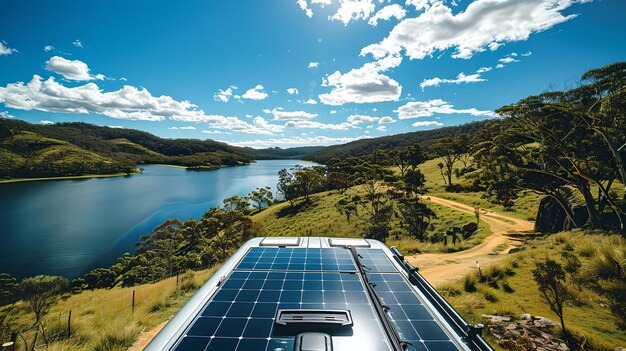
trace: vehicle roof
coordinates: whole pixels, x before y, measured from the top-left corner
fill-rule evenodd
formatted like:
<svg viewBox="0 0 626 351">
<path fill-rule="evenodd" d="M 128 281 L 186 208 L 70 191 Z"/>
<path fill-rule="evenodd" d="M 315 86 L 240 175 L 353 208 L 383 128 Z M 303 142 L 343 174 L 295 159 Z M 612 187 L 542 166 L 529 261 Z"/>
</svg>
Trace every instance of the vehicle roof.
<svg viewBox="0 0 626 351">
<path fill-rule="evenodd" d="M 397 250 L 388 248 L 380 241 L 353 238 L 293 237 L 259 237 L 246 242 L 191 299 L 144 350 L 175 350 L 179 351 L 200 350 L 304 350 L 300 344 L 317 340 L 326 340 L 332 350 L 487 350 L 491 349 L 479 334 L 479 330 L 466 323 L 402 256 Z"/>
</svg>

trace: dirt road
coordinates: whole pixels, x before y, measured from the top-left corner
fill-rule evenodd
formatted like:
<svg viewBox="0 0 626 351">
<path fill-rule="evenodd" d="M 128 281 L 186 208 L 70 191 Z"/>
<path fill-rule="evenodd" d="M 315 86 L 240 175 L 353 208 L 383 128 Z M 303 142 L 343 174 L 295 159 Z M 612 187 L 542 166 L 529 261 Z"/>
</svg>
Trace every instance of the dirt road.
<svg viewBox="0 0 626 351">
<path fill-rule="evenodd" d="M 477 269 L 476 260 L 483 267 L 507 257 L 507 253 L 513 248 L 521 245 L 523 241 L 523 236 L 533 232 L 534 223 L 513 217 L 489 211 L 483 211 L 480 218 L 490 226 L 492 233 L 483 243 L 475 247 L 461 252 L 445 254 L 422 254 L 405 257 L 409 262 L 419 268 L 421 273 L 429 282 L 435 286 L 454 281 Z M 426 200 L 472 214 L 474 213 L 474 207 L 454 201 L 426 195 Z M 495 249 L 502 244 L 506 244 L 505 248 L 496 253 Z M 510 234 L 521 234 L 521 238 L 516 235 Z"/>
</svg>

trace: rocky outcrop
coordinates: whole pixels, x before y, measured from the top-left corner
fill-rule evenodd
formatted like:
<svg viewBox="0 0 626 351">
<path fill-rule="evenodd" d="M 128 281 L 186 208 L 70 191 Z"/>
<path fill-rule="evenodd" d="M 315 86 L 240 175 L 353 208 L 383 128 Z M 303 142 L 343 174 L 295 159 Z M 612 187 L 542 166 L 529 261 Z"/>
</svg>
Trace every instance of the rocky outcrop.
<svg viewBox="0 0 626 351">
<path fill-rule="evenodd" d="M 500 346 L 508 350 L 525 350 L 548 351 L 565 351 L 569 350 L 567 344 L 562 340 L 554 336 L 555 332 L 555 322 L 547 318 L 539 316 L 533 316 L 529 314 L 522 314 L 519 319 L 507 316 L 487 315 L 482 315 L 482 317 L 487 319 L 487 329 L 495 338 Z"/>
</svg>

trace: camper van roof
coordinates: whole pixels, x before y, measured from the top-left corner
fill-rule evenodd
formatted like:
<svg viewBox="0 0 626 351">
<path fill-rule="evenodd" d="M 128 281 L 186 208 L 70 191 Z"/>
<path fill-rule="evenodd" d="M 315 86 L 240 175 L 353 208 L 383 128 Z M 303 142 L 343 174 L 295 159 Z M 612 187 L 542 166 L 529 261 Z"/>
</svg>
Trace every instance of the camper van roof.
<svg viewBox="0 0 626 351">
<path fill-rule="evenodd" d="M 480 335 L 481 326 L 469 325 L 404 258 L 395 248 L 389 249 L 381 242 L 367 239 L 306 237 L 300 238 L 265 237 L 252 239 L 243 245 L 190 300 L 152 341 L 145 350 L 207 351 L 214 350 L 294 351 L 393 350 L 492 350 Z"/>
</svg>

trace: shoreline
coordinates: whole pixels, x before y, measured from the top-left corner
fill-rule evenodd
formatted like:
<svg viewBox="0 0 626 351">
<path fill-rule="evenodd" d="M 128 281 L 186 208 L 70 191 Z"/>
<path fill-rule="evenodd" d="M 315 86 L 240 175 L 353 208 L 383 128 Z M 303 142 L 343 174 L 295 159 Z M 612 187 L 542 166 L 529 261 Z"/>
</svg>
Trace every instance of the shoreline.
<svg viewBox="0 0 626 351">
<path fill-rule="evenodd" d="M 125 173 L 105 174 L 94 174 L 75 176 L 46 177 L 38 178 L 20 178 L 6 179 L 0 180 L 0 184 L 13 183 L 27 182 L 40 181 L 65 180 L 85 179 L 96 178 L 101 178 L 122 177 L 135 175 L 141 172 L 134 172 L 129 174 Z"/>
</svg>

